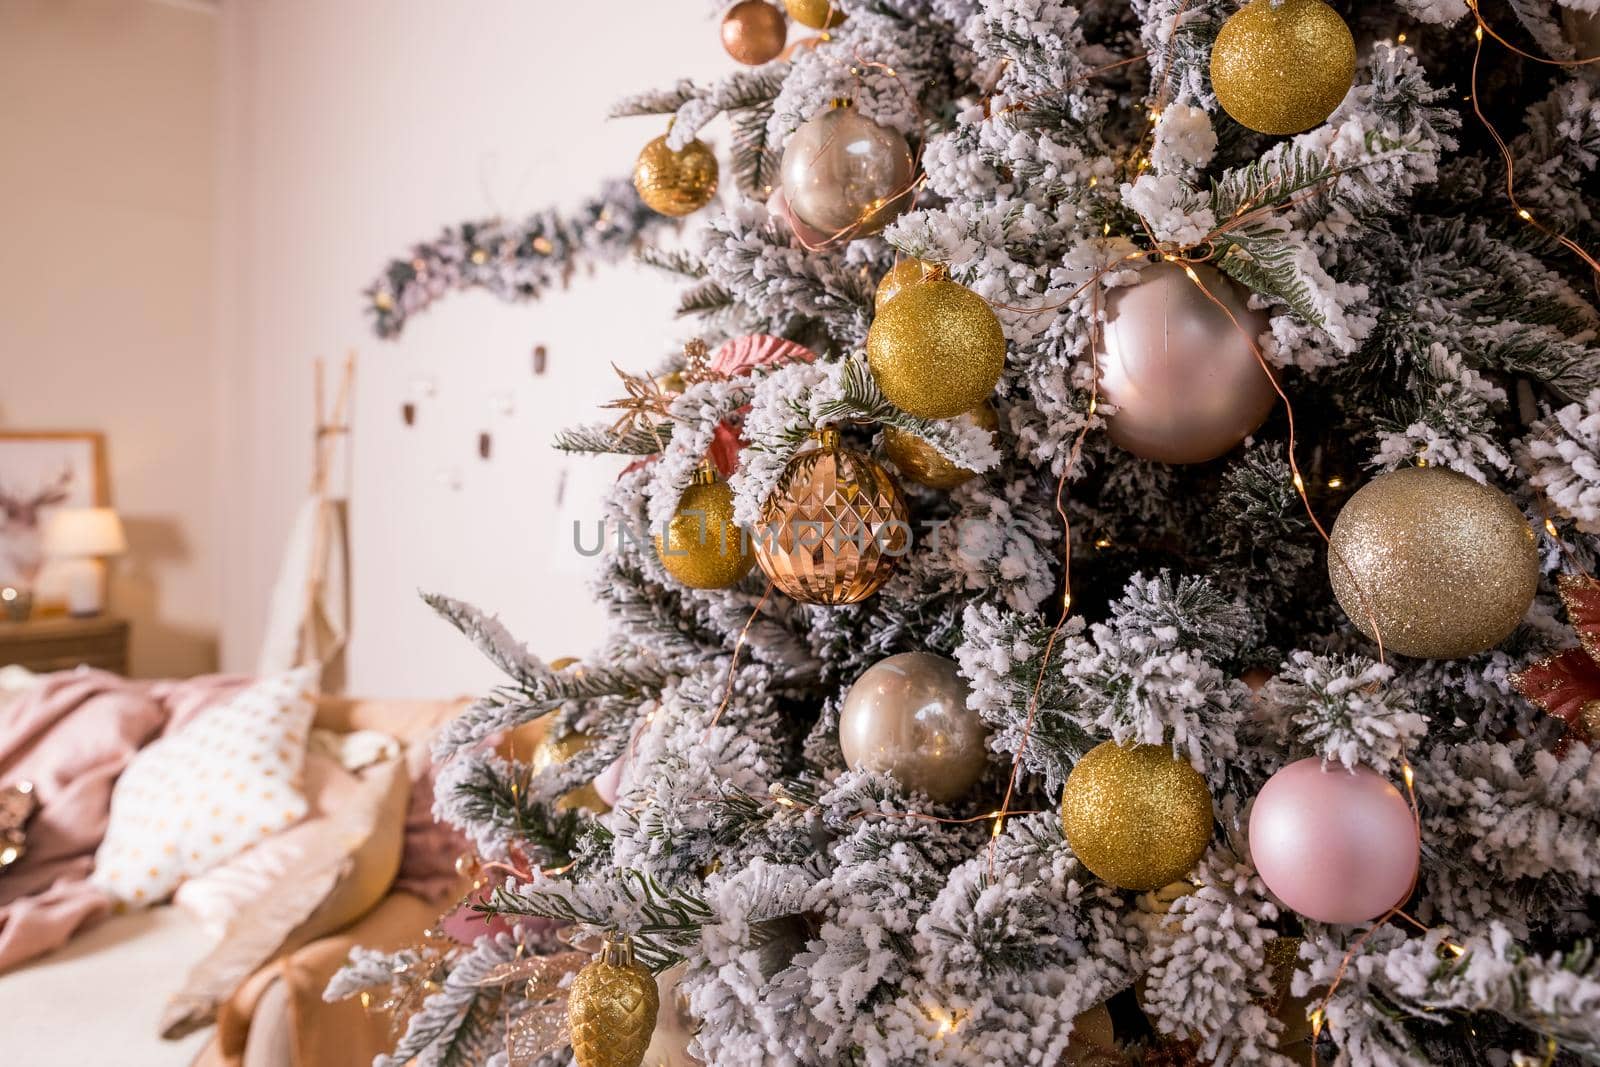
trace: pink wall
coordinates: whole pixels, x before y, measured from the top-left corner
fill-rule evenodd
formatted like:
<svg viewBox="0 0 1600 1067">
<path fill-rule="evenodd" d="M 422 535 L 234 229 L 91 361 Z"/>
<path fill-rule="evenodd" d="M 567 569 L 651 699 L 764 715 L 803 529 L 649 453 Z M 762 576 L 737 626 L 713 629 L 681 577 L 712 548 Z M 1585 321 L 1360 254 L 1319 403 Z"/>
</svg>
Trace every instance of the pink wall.
<svg viewBox="0 0 1600 1067">
<path fill-rule="evenodd" d="M 223 129 L 220 350 L 222 381 L 224 661 L 235 668 L 253 664 L 277 555 L 310 466 L 310 360 L 356 347 L 360 353 L 353 467 L 355 638 L 350 657 L 350 690 L 372 695 L 452 695 L 492 682 L 493 671 L 415 598 L 418 588 L 451 593 L 499 612 L 536 652 L 552 657 L 585 652 L 600 636 L 600 617 L 583 584 L 589 565 L 571 551 L 570 520 L 610 477 L 596 461 L 566 460 L 547 446 L 556 427 L 600 415 L 595 405 L 617 394 L 609 364 L 640 367 L 687 334 L 671 317 L 675 288 L 633 265 L 577 280 L 569 292 L 538 304 L 510 307 L 482 294 L 457 295 L 413 321 L 399 342 L 378 342 L 367 328 L 360 291 L 389 257 L 451 221 L 577 202 L 607 175 L 626 173 L 639 147 L 664 127 L 657 120 L 605 120 L 609 103 L 624 93 L 728 70 L 713 21 L 694 4 L 398 0 L 238 0 L 221 8 Z M 436 382 L 437 396 L 420 402 L 417 426 L 403 427 L 399 409 L 422 377 Z M 537 342 L 549 349 L 549 372 L 533 378 L 529 353 Z M 477 459 L 476 435 L 493 432 L 495 458 Z M 514 416 L 491 414 L 498 393 L 514 397 Z M 559 515 L 555 499 L 564 478 L 569 508 Z"/>
<path fill-rule="evenodd" d="M 219 115 L 215 104 L 217 21 L 205 6 L 122 0 L 0 0 L 0 427 L 8 429 L 98 429 L 107 435 L 112 492 L 127 529 L 130 552 L 113 570 L 111 608 L 132 620 L 132 670 L 141 675 L 188 675 L 213 667 L 221 612 L 216 498 L 217 366 L 211 342 L 214 303 L 215 165 Z"/>
</svg>

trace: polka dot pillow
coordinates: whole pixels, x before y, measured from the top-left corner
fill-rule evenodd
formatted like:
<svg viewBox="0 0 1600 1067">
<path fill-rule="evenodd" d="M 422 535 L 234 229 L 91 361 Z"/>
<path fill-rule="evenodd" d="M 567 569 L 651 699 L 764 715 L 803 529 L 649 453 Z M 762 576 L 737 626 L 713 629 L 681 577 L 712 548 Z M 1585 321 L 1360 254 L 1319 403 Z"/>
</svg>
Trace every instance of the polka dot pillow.
<svg viewBox="0 0 1600 1067">
<path fill-rule="evenodd" d="M 91 883 L 117 899 L 136 906 L 154 904 L 168 897 L 184 879 L 202 873 L 305 817 L 308 805 L 301 789 L 301 777 L 315 704 L 316 668 L 302 668 L 258 682 L 219 706 L 207 710 L 177 732 L 148 745 L 135 756 L 114 787 L 108 828 L 96 856 Z"/>
</svg>

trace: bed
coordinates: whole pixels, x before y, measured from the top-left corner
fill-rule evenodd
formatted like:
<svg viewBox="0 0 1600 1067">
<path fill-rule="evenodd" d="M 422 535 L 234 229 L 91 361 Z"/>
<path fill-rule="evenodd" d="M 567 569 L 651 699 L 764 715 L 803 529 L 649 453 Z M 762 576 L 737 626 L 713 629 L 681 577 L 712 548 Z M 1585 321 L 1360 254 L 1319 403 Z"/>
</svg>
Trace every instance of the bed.
<svg viewBox="0 0 1600 1067">
<path fill-rule="evenodd" d="M 454 899 L 448 886 L 425 896 L 389 888 L 373 906 L 335 932 L 292 948 L 256 971 L 217 1009 L 217 1023 L 170 1040 L 160 1035 L 164 1010 L 193 968 L 210 954 L 217 941 L 188 910 L 170 904 L 116 914 L 78 934 L 65 946 L 0 976 L 0 1019 L 4 1019 L 4 1061 L 10 1067 L 114 1063 L 121 1067 L 330 1067 L 363 1063 L 393 1043 L 387 1019 L 354 1003 L 324 1004 L 320 993 L 353 944 L 399 947 L 415 942 Z M 426 764 L 423 742 L 436 726 L 460 710 L 456 702 L 370 701 L 322 698 L 317 704 L 315 726 L 343 734 L 376 730 L 411 746 L 407 778 L 415 778 Z M 411 819 L 416 820 L 420 796 L 409 798 Z"/>
</svg>

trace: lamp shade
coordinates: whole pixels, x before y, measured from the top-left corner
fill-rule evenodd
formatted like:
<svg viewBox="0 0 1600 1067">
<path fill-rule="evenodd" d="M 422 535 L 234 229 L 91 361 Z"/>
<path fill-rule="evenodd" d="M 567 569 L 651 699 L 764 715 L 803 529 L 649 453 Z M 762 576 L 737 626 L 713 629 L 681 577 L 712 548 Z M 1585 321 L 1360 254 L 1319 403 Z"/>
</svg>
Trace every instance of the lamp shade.
<svg viewBox="0 0 1600 1067">
<path fill-rule="evenodd" d="M 46 555 L 52 558 L 76 558 L 120 555 L 127 550 L 123 527 L 115 510 L 110 508 L 60 508 L 46 514 L 42 532 L 42 546 Z"/>
</svg>

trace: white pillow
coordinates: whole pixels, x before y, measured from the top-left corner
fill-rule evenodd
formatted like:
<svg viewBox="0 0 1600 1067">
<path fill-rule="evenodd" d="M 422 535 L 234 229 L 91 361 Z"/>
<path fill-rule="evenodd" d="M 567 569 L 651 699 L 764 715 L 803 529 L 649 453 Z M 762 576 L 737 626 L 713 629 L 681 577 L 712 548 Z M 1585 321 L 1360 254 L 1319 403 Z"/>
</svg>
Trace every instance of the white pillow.
<svg viewBox="0 0 1600 1067">
<path fill-rule="evenodd" d="M 186 877 L 197 875 L 303 818 L 309 808 L 300 786 L 308 735 L 315 709 L 316 667 L 304 667 L 258 682 L 225 703 L 205 711 L 174 734 L 148 745 L 135 756 L 114 787 L 108 828 L 96 856 L 91 883 L 117 899 L 136 906 L 151 905 L 168 897 Z"/>
</svg>

